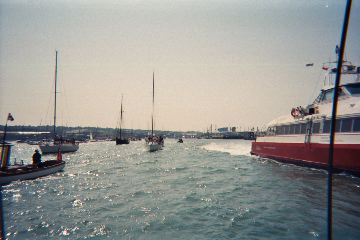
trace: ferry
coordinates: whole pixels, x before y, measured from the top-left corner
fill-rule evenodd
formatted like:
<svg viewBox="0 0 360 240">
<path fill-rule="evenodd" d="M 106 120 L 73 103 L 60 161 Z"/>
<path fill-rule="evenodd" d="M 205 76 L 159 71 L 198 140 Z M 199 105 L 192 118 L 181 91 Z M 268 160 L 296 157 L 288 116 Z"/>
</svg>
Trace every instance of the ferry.
<svg viewBox="0 0 360 240">
<path fill-rule="evenodd" d="M 337 68 L 337 62 L 328 62 L 323 64 L 322 68 L 325 72 L 323 85 L 320 93 L 313 103 L 305 107 L 295 107 L 291 109 L 287 115 L 280 117 L 270 122 L 267 126 L 267 130 L 264 136 L 260 136 L 252 143 L 251 154 L 280 161 L 319 168 L 327 168 L 329 156 L 330 131 L 332 108 L 332 101 Z M 334 170 L 341 172 L 348 172 L 356 175 L 360 175 L 360 67 L 354 65 L 349 61 L 344 61 L 341 71 L 341 81 L 339 87 L 339 95 L 337 109 L 335 134 L 334 149 L 334 158 L 333 162 Z"/>
</svg>

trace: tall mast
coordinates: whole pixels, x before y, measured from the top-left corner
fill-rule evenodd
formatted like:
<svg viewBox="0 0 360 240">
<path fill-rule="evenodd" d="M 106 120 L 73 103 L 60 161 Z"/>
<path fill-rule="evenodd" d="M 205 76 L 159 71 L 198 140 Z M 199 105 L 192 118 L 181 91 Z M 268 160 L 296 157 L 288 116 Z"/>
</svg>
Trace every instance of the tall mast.
<svg viewBox="0 0 360 240">
<path fill-rule="evenodd" d="M 122 106 L 123 100 L 123 96 L 122 94 L 121 104 L 121 108 L 120 123 L 120 130 L 119 131 L 120 135 L 120 139 L 121 139 L 122 125 L 123 111 L 123 104 Z"/>
<path fill-rule="evenodd" d="M 152 101 L 152 136 L 154 136 L 153 129 L 154 131 L 153 127 L 154 129 L 154 118 L 153 120 L 154 116 L 154 71 L 153 74 L 153 94 L 152 98 L 153 96 Z"/>
<path fill-rule="evenodd" d="M 57 57 L 58 53 L 56 50 L 56 56 L 55 73 L 55 80 L 54 97 L 54 127 L 53 131 L 54 133 L 54 140 L 56 137 L 56 103 L 57 97 L 56 99 L 57 91 Z"/>
</svg>

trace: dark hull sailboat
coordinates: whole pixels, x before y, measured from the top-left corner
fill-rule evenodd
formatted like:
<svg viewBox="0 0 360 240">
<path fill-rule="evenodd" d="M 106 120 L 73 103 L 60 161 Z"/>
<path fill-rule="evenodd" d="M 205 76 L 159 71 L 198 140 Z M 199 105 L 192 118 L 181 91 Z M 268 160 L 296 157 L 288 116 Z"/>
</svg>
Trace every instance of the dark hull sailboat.
<svg viewBox="0 0 360 240">
<path fill-rule="evenodd" d="M 118 135 L 118 137 L 116 137 L 116 145 L 130 144 L 128 143 L 130 142 L 128 138 L 123 138 L 122 135 L 122 126 L 123 114 L 124 110 L 123 112 L 123 107 L 122 103 L 123 101 L 123 97 L 122 95 L 121 103 L 120 120 L 120 125 Z"/>
<path fill-rule="evenodd" d="M 116 145 L 129 144 L 130 140 L 129 142 L 129 139 L 120 138 L 116 137 Z"/>
</svg>

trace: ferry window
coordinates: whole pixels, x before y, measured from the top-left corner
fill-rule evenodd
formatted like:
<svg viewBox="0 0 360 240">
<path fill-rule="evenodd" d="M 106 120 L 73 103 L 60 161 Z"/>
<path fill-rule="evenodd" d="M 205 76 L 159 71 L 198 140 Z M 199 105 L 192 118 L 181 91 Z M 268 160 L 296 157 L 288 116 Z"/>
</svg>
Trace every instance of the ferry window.
<svg viewBox="0 0 360 240">
<path fill-rule="evenodd" d="M 289 134 L 289 126 L 284 126 L 284 133 L 285 135 Z"/>
<path fill-rule="evenodd" d="M 324 93 L 322 101 L 325 101 L 332 100 L 334 92 L 334 89 L 330 89 L 332 90 L 329 90 Z M 339 97 L 344 95 L 346 94 L 342 91 L 341 87 L 338 92 L 338 95 Z"/>
<path fill-rule="evenodd" d="M 330 90 L 324 93 L 322 100 L 323 101 L 331 100 L 333 96 L 333 90 L 334 89 Z"/>
<path fill-rule="evenodd" d="M 351 132 L 352 119 L 342 119 L 341 122 L 342 120 L 341 128 L 341 132 Z"/>
<path fill-rule="evenodd" d="M 300 125 L 300 132 L 301 134 L 305 134 L 306 132 L 306 124 L 304 123 Z"/>
<path fill-rule="evenodd" d="M 300 124 L 296 124 L 295 126 L 294 124 L 295 131 L 294 132 L 295 134 L 299 134 L 300 132 Z"/>
<path fill-rule="evenodd" d="M 323 94 L 323 90 L 315 100 L 314 102 L 320 102 L 322 100 L 324 92 Z"/>
<path fill-rule="evenodd" d="M 289 129 L 290 128 L 289 134 L 294 134 L 295 130 L 295 125 L 290 125 Z"/>
<path fill-rule="evenodd" d="M 281 135 L 285 133 L 285 129 L 284 126 L 279 126 L 279 134 L 281 134 Z"/>
<path fill-rule="evenodd" d="M 320 129 L 320 122 L 316 122 L 312 124 L 314 125 L 313 126 L 312 133 L 319 133 Z"/>
<path fill-rule="evenodd" d="M 330 132 L 330 128 L 331 122 L 330 120 L 326 120 L 324 123 L 323 129 L 323 133 L 329 133 Z"/>
<path fill-rule="evenodd" d="M 289 125 L 287 126 L 286 127 L 287 133 L 285 134 L 292 134 L 291 130 L 291 126 Z"/>
<path fill-rule="evenodd" d="M 276 126 L 275 129 L 275 133 L 279 135 L 280 133 L 281 135 L 281 128 L 278 126 Z"/>
<path fill-rule="evenodd" d="M 354 118 L 353 129 L 354 132 L 360 132 L 360 118 Z"/>
<path fill-rule="evenodd" d="M 356 94 L 360 94 L 360 84 L 354 84 L 346 86 L 346 88 L 350 93 L 352 95 Z"/>
<path fill-rule="evenodd" d="M 335 131 L 338 132 L 340 132 L 340 125 L 341 121 L 339 120 L 337 120 L 336 123 Z"/>
<path fill-rule="evenodd" d="M 323 133 L 330 133 L 331 120 L 326 120 L 324 123 L 323 129 Z M 338 132 L 340 131 L 340 122 L 342 121 L 338 120 L 336 122 L 336 126 L 335 131 Z"/>
</svg>

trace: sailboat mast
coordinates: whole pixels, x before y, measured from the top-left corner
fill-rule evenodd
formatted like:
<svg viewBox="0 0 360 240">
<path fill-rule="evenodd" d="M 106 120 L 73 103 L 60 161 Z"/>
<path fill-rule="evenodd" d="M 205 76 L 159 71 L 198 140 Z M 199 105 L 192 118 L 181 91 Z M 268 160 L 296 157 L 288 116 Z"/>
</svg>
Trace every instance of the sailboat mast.
<svg viewBox="0 0 360 240">
<path fill-rule="evenodd" d="M 123 94 L 122 96 L 121 102 L 121 106 L 120 121 L 120 131 L 119 129 L 120 139 L 121 139 L 122 126 L 123 112 L 123 104 L 122 106 L 123 102 Z"/>
<path fill-rule="evenodd" d="M 153 120 L 154 116 L 154 71 L 153 73 L 153 89 L 152 104 L 152 136 L 154 136 L 154 132 L 153 134 L 154 128 L 154 118 Z"/>
<path fill-rule="evenodd" d="M 56 137 L 56 111 L 57 95 L 56 97 L 57 93 L 57 59 L 58 53 L 56 50 L 56 57 L 55 61 L 56 59 L 55 70 L 55 80 L 54 97 L 54 130 L 53 128 L 54 136 L 54 140 Z"/>
</svg>

